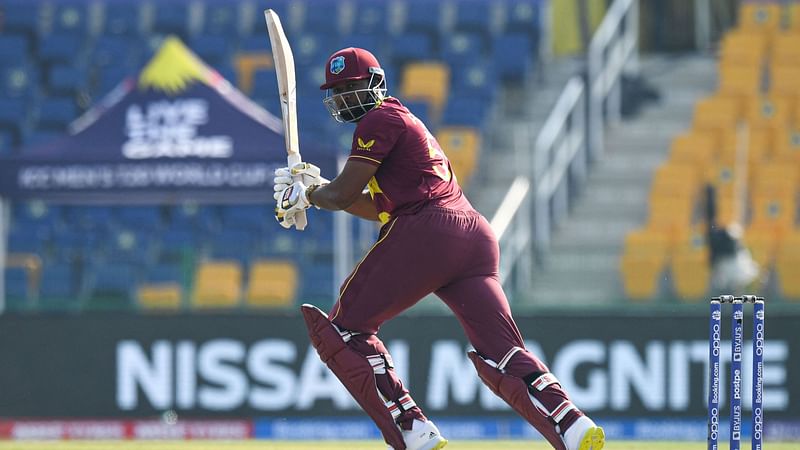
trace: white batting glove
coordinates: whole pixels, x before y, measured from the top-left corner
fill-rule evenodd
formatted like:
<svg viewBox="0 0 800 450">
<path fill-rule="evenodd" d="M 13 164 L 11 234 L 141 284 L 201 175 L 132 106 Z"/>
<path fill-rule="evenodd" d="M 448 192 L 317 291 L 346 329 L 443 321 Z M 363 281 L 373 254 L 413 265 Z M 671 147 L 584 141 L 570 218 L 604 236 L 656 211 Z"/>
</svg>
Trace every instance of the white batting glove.
<svg viewBox="0 0 800 450">
<path fill-rule="evenodd" d="M 290 185 L 280 193 L 280 197 L 277 201 L 275 212 L 276 219 L 284 228 L 290 228 L 294 223 L 294 214 L 304 211 L 310 207 L 310 203 L 306 195 L 306 185 L 299 181 Z"/>
<path fill-rule="evenodd" d="M 280 200 L 283 191 L 296 181 L 302 181 L 305 186 L 326 184 L 330 182 L 320 175 L 320 168 L 308 162 L 302 162 L 295 165 L 291 168 L 287 167 L 276 169 L 274 173 L 274 197 L 276 201 Z M 300 176 L 300 180 L 295 178 Z"/>
</svg>

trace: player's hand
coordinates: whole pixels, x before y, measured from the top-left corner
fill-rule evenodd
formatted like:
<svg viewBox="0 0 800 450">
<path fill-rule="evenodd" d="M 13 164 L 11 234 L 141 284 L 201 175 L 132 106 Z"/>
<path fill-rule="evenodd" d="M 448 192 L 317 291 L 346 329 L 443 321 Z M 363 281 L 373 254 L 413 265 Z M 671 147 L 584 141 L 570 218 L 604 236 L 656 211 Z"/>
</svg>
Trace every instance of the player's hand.
<svg viewBox="0 0 800 450">
<path fill-rule="evenodd" d="M 274 197 L 277 202 L 281 197 L 281 193 L 293 183 L 300 180 L 305 186 L 327 184 L 329 181 L 320 175 L 320 168 L 308 162 L 302 162 L 295 165 L 291 168 L 287 167 L 276 169 L 274 173 Z"/>
<path fill-rule="evenodd" d="M 293 183 L 281 192 L 276 206 L 275 213 L 276 219 L 280 224 L 286 228 L 291 227 L 294 223 L 294 214 L 304 211 L 311 206 L 306 195 L 306 186 L 300 181 Z"/>
</svg>

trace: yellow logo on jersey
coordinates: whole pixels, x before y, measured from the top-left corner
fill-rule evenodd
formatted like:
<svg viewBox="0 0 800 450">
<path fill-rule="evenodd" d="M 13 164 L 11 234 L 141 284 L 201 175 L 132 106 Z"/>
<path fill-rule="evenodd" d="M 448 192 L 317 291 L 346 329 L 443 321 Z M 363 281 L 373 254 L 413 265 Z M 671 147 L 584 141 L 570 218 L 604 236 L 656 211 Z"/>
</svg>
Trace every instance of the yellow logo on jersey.
<svg viewBox="0 0 800 450">
<path fill-rule="evenodd" d="M 383 192 L 378 184 L 378 183 L 375 177 L 373 176 L 369 181 L 367 187 L 369 192 L 372 199 L 374 199 L 375 195 L 378 194 L 382 194 Z"/>
<path fill-rule="evenodd" d="M 374 138 L 366 142 L 361 138 L 359 137 L 357 140 L 358 146 L 357 150 L 366 151 L 371 151 L 372 146 L 376 143 L 375 142 Z"/>
</svg>

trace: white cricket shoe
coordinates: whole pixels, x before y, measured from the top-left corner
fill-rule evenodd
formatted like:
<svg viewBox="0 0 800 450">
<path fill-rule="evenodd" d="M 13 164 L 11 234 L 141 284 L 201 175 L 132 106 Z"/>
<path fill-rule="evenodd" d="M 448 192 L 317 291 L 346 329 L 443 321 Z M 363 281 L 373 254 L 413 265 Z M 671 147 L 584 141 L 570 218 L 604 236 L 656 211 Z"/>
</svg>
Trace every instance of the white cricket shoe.
<svg viewBox="0 0 800 450">
<path fill-rule="evenodd" d="M 595 424 L 588 416 L 582 416 L 576 420 L 564 434 L 564 442 L 568 450 L 602 450 L 605 442 L 605 437 L 603 429 Z"/>
<path fill-rule="evenodd" d="M 448 442 L 441 434 L 433 422 L 429 420 L 423 422 L 415 419 L 412 424 L 412 429 L 407 431 L 402 429 L 402 432 L 407 450 L 439 450 L 444 448 Z M 387 450 L 393 450 L 393 447 L 389 446 Z"/>
</svg>

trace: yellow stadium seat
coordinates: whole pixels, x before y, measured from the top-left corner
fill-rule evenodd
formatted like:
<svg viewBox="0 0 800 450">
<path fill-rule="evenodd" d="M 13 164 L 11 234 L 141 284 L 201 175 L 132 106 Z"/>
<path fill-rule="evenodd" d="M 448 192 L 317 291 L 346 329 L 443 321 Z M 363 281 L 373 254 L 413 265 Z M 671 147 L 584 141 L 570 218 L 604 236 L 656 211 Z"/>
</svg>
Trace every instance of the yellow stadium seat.
<svg viewBox="0 0 800 450">
<path fill-rule="evenodd" d="M 668 161 L 657 168 L 654 174 L 650 193 L 651 197 L 656 197 L 673 196 L 695 198 L 699 188 L 698 169 L 694 164 Z"/>
<path fill-rule="evenodd" d="M 759 227 L 772 230 L 780 238 L 793 229 L 796 216 L 796 200 L 794 195 L 760 195 L 756 193 L 753 196 L 751 205 L 752 209 L 751 226 Z"/>
<path fill-rule="evenodd" d="M 740 96 L 748 96 L 756 94 L 761 91 L 762 79 L 762 71 L 760 66 L 740 66 L 722 65 L 720 68 L 720 81 L 718 91 L 722 94 Z"/>
<path fill-rule="evenodd" d="M 137 298 L 140 306 L 145 309 L 152 310 L 175 310 L 180 309 L 183 295 L 182 288 L 179 283 L 171 282 L 166 283 L 156 283 L 140 285 L 137 290 Z"/>
<path fill-rule="evenodd" d="M 654 230 L 658 230 L 664 233 L 669 237 L 671 241 L 677 237 L 681 230 L 687 227 L 691 224 L 694 211 L 694 199 L 677 197 L 650 197 L 647 227 Z"/>
<path fill-rule="evenodd" d="M 704 175 L 715 158 L 719 144 L 713 133 L 706 131 L 692 131 L 675 137 L 672 141 L 670 149 L 670 163 L 676 163 L 687 164 L 695 167 L 699 174 Z"/>
<path fill-rule="evenodd" d="M 797 82 L 800 80 L 800 66 L 773 66 L 770 71 L 769 92 L 772 97 L 780 98 L 784 98 L 795 103 L 800 92 L 800 83 Z"/>
<path fill-rule="evenodd" d="M 738 124 L 739 118 L 740 102 L 733 98 L 717 96 L 713 96 L 701 100 L 696 103 L 694 112 L 693 125 L 694 129 L 713 133 L 715 145 L 721 144 L 722 134 L 726 131 L 735 130 Z"/>
<path fill-rule="evenodd" d="M 780 31 L 782 19 L 781 5 L 776 2 L 752 2 L 750 3 L 743 3 L 740 8 L 738 25 L 740 29 L 749 30 L 757 30 L 771 32 Z"/>
<path fill-rule="evenodd" d="M 264 260 L 254 262 L 250 270 L 246 299 L 247 303 L 251 306 L 264 307 L 276 307 L 292 305 L 296 296 L 298 280 L 298 271 L 296 265 L 288 261 L 275 261 Z"/>
<path fill-rule="evenodd" d="M 242 270 L 239 263 L 228 261 L 217 261 L 213 262 L 204 262 L 200 264 L 196 274 L 192 298 L 194 308 L 226 308 L 237 307 L 240 301 L 242 280 Z"/>
<path fill-rule="evenodd" d="M 480 150 L 480 145 L 481 139 L 477 129 L 465 127 L 442 127 L 437 132 L 435 136 L 450 162 L 452 167 L 461 186 L 466 187 L 477 166 Z"/>
<path fill-rule="evenodd" d="M 266 52 L 254 52 L 252 53 L 243 53 L 234 57 L 234 64 L 237 70 L 238 77 L 237 82 L 239 89 L 248 94 L 252 93 L 253 83 L 253 77 L 256 70 L 268 70 L 273 68 L 273 61 L 271 55 Z"/>
<path fill-rule="evenodd" d="M 784 237 L 781 242 L 777 252 L 775 266 L 780 291 L 783 298 L 794 300 L 800 300 L 800 231 L 794 230 Z"/>
<path fill-rule="evenodd" d="M 789 29 L 792 31 L 800 31 L 800 4 L 793 2 L 789 6 L 788 14 L 789 22 Z"/>
<path fill-rule="evenodd" d="M 768 54 L 768 50 L 769 40 L 767 35 L 758 31 L 750 30 L 743 30 L 739 29 L 726 33 L 721 41 L 720 66 L 740 66 L 761 67 Z"/>
<path fill-rule="evenodd" d="M 706 297 L 709 289 L 710 279 L 710 270 L 709 251 L 704 242 L 700 245 L 687 245 L 679 247 L 673 254 L 670 263 L 670 270 L 673 286 L 676 296 L 684 300 L 698 300 Z"/>
<path fill-rule="evenodd" d="M 439 116 L 447 99 L 447 94 L 449 91 L 449 69 L 445 64 L 434 62 L 422 62 L 418 63 L 409 63 L 403 71 L 400 88 L 400 92 L 404 100 L 426 101 L 431 107 L 431 114 L 434 121 L 438 121 Z"/>
<path fill-rule="evenodd" d="M 767 128 L 784 126 L 790 123 L 792 110 L 790 101 L 784 98 L 775 98 L 768 96 L 759 96 L 752 97 L 747 100 L 746 111 L 746 116 L 748 124 L 751 128 Z"/>
<path fill-rule="evenodd" d="M 796 165 L 792 164 L 787 164 L 781 161 L 764 162 L 755 168 L 753 179 L 750 190 L 754 196 L 794 196 L 798 187 L 798 169 Z"/>
<path fill-rule="evenodd" d="M 792 127 L 782 127 L 773 129 L 773 133 L 772 137 L 773 143 L 773 156 L 776 160 L 800 162 L 800 130 Z"/>
<path fill-rule="evenodd" d="M 776 35 L 772 43 L 772 47 L 770 63 L 771 66 L 796 66 L 800 65 L 800 33 L 796 32 L 781 33 Z"/>
<path fill-rule="evenodd" d="M 663 270 L 667 261 L 669 241 L 667 235 L 657 230 L 645 229 L 631 231 L 626 237 L 624 249 L 620 264 L 623 288 L 627 297 L 632 299 L 641 300 L 653 298 L 658 292 Z"/>
</svg>

